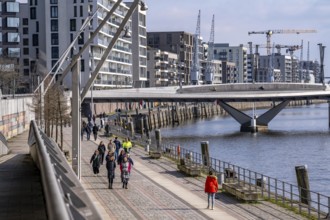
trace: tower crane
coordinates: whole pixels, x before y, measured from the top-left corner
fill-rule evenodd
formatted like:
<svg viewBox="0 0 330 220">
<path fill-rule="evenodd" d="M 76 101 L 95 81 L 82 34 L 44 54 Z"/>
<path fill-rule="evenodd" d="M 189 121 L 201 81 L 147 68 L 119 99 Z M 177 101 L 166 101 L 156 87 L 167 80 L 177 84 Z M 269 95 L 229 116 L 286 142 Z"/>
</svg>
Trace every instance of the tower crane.
<svg viewBox="0 0 330 220">
<path fill-rule="evenodd" d="M 207 66 L 205 74 L 205 78 L 206 84 L 212 84 L 214 76 L 214 67 L 213 63 L 214 55 L 214 16 L 213 14 L 212 20 L 210 36 L 208 44 L 208 51 L 207 62 Z"/>
<path fill-rule="evenodd" d="M 193 56 L 191 74 L 191 81 L 193 85 L 198 85 L 199 81 L 199 72 L 200 68 L 199 59 L 199 49 L 200 31 L 200 21 L 201 13 L 199 9 L 196 30 L 194 38 Z"/>
<path fill-rule="evenodd" d="M 270 55 L 271 43 L 271 36 L 274 34 L 293 34 L 310 33 L 315 33 L 318 31 L 314 30 L 309 30 L 301 29 L 303 30 L 289 29 L 278 29 L 280 30 L 276 30 L 258 31 L 252 31 L 248 32 L 249 35 L 254 34 L 266 34 L 267 42 L 267 55 Z"/>
</svg>

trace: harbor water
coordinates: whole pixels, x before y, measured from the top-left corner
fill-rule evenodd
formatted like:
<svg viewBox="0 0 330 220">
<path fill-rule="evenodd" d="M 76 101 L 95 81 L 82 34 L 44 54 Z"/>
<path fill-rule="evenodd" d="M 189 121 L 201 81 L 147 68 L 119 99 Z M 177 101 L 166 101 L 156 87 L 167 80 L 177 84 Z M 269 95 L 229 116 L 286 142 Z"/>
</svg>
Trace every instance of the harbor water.
<svg viewBox="0 0 330 220">
<path fill-rule="evenodd" d="M 211 157 L 237 165 L 292 184 L 297 185 L 295 170 L 295 166 L 302 165 L 307 165 L 309 176 L 311 190 L 330 197 L 330 132 L 328 124 L 328 103 L 321 104 L 295 107 L 288 107 L 284 109 L 269 123 L 267 132 L 261 132 L 253 134 L 240 132 L 240 125 L 231 116 L 218 116 L 206 119 L 200 119 L 183 123 L 177 126 L 161 128 L 163 142 L 178 144 L 183 147 L 198 152 L 201 150 L 200 141 L 209 141 L 209 148 Z M 254 113 L 261 115 L 265 110 L 258 110 Z M 245 112 L 249 115 L 253 114 L 252 110 Z"/>
</svg>

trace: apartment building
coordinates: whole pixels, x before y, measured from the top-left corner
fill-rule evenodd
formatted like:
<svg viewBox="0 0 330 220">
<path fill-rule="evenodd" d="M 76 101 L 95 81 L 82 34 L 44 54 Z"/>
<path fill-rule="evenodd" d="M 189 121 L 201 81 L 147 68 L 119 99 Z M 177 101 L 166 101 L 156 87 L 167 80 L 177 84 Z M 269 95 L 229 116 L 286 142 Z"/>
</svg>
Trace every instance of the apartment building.
<svg viewBox="0 0 330 220">
<path fill-rule="evenodd" d="M 77 0 L 69 1 L 47 0 L 41 1 L 33 0 L 29 0 L 27 10 L 29 15 L 28 20 L 28 39 L 31 39 L 29 43 L 29 63 L 29 67 L 33 81 L 32 86 L 36 86 L 38 83 L 36 79 L 44 76 L 49 72 L 55 72 L 56 68 L 52 70 L 72 41 L 76 41 L 64 63 L 63 68 L 59 69 L 59 76 L 64 68 L 69 64 L 73 56 L 79 51 L 107 14 L 116 2 L 116 0 Z M 123 31 L 104 63 L 94 84 L 95 89 L 125 88 L 133 86 L 133 82 L 138 81 L 146 81 L 146 48 L 146 40 L 141 40 L 146 39 L 145 22 L 145 12 L 141 12 L 140 5 L 126 25 L 128 32 L 132 37 L 126 38 Z M 130 3 L 127 4 L 121 3 L 114 13 L 84 52 L 80 58 L 80 66 L 81 70 L 80 79 L 81 89 L 85 86 L 91 74 L 100 61 L 102 56 L 112 39 L 129 9 Z M 71 73 L 64 80 L 64 87 L 71 88 L 72 82 Z M 87 18 L 94 15 L 82 33 L 77 36 Z M 137 73 L 139 76 L 132 76 Z M 134 53 L 137 49 L 138 53 Z"/>
<path fill-rule="evenodd" d="M 152 87 L 171 86 L 179 85 L 180 77 L 180 71 L 178 63 L 178 57 L 176 53 L 173 53 L 156 49 L 151 48 L 149 49 L 148 50 L 148 68 L 149 82 L 148 87 Z"/>
<path fill-rule="evenodd" d="M 20 28 L 20 4 L 14 0 L 9 0 L 5 1 L 0 1 L 1 5 L 0 10 L 0 46 L 1 68 L 1 72 L 2 76 L 0 81 L 0 88 L 4 94 L 8 93 L 12 93 L 16 90 L 21 87 L 24 82 L 23 80 L 17 81 L 22 74 L 19 69 L 20 48 L 20 44 L 21 40 L 19 32 Z M 6 78 L 2 78 L 6 75 L 15 75 L 16 76 L 11 76 Z"/>
<path fill-rule="evenodd" d="M 238 83 L 244 83 L 248 82 L 247 63 L 247 48 L 242 45 L 236 46 L 229 46 L 229 44 L 224 43 L 215 43 L 214 46 L 214 58 L 215 60 L 219 60 L 231 62 L 235 63 L 236 67 L 237 74 L 238 74 L 236 78 Z"/>
<path fill-rule="evenodd" d="M 179 31 L 177 32 L 147 32 L 147 38 L 148 42 L 147 43 L 149 47 L 178 54 L 178 62 L 183 63 L 182 68 L 183 75 L 182 80 L 183 85 L 187 85 L 190 84 L 191 80 L 192 57 L 193 49 L 193 43 L 194 35 L 186 32 Z"/>
</svg>

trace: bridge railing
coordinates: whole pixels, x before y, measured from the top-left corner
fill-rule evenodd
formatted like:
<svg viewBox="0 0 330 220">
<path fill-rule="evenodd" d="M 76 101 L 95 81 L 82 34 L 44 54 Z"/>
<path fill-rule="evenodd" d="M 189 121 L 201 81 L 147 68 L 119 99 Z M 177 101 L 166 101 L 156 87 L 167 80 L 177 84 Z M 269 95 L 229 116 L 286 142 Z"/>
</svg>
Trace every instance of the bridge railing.
<svg viewBox="0 0 330 220">
<path fill-rule="evenodd" d="M 59 219 L 63 220 L 72 219 L 86 219 L 91 220 L 102 219 L 91 200 L 89 198 L 85 190 L 82 186 L 77 177 L 69 165 L 64 155 L 60 150 L 57 144 L 38 128 L 35 122 L 31 121 L 30 126 L 28 143 L 30 147 L 30 153 L 34 161 L 41 172 L 41 176 L 47 212 L 49 219 Z"/>
<path fill-rule="evenodd" d="M 237 182 L 241 185 L 243 185 L 248 189 L 260 193 L 262 198 L 267 199 L 283 206 L 289 208 L 309 217 L 315 216 L 320 219 L 329 217 L 328 213 L 330 213 L 330 197 L 316 192 L 307 190 L 294 185 L 260 173 L 217 159 L 210 157 L 209 159 L 210 163 L 209 167 L 204 166 L 205 170 L 213 169 L 219 176 L 223 176 Z M 203 165 L 205 161 L 202 156 L 202 154 L 180 147 L 179 152 L 177 149 L 178 144 L 166 143 L 161 146 L 163 152 L 169 157 L 178 161 L 181 158 L 188 158 L 193 163 Z M 309 195 L 307 198 L 302 196 L 303 193 L 298 192 L 306 190 Z M 306 201 L 308 202 L 301 202 Z"/>
</svg>

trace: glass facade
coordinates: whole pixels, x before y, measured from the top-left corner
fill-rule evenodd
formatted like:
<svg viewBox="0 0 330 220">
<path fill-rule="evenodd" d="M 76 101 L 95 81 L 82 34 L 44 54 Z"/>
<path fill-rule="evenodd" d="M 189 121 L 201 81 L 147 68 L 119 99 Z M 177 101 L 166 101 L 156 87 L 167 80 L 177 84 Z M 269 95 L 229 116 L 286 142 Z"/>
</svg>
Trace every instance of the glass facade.
<svg viewBox="0 0 330 220">
<path fill-rule="evenodd" d="M 8 48 L 8 57 L 19 58 L 20 56 L 20 48 Z"/>
<path fill-rule="evenodd" d="M 18 43 L 20 42 L 20 38 L 19 33 L 8 33 L 7 36 L 7 41 L 11 43 L 15 43 L 13 42 Z"/>
<path fill-rule="evenodd" d="M 18 13 L 19 11 L 19 3 L 17 2 L 6 2 L 6 12 L 11 12 Z"/>
<path fill-rule="evenodd" d="M 19 26 L 19 18 L 9 17 L 7 19 L 7 27 L 9 27 L 18 28 Z"/>
</svg>

